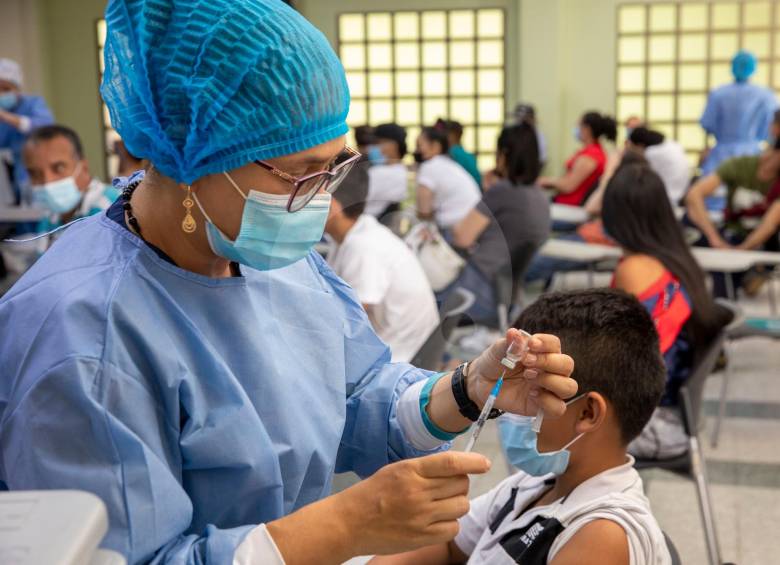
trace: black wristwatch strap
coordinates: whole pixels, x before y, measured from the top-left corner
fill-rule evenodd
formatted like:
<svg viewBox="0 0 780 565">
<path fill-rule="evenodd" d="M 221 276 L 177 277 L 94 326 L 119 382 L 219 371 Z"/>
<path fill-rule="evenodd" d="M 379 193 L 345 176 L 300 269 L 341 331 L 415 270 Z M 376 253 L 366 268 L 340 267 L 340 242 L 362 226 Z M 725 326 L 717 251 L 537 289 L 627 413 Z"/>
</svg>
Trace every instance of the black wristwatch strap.
<svg viewBox="0 0 780 565">
<path fill-rule="evenodd" d="M 465 374 L 466 364 L 464 363 L 456 368 L 451 379 L 451 384 L 452 392 L 458 406 L 459 412 L 466 418 L 473 422 L 478 419 L 481 411 L 477 404 L 469 398 L 468 393 Z M 504 413 L 500 410 L 494 409 L 490 411 L 489 419 L 496 418 Z"/>
</svg>

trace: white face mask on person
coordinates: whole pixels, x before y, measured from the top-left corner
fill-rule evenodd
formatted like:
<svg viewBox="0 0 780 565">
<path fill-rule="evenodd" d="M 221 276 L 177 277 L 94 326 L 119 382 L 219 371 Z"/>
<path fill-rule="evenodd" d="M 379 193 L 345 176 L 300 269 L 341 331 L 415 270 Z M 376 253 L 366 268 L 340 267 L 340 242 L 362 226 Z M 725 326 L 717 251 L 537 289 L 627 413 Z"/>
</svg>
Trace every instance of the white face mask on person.
<svg viewBox="0 0 780 565">
<path fill-rule="evenodd" d="M 58 180 L 42 184 L 32 185 L 32 199 L 33 205 L 45 208 L 56 214 L 66 213 L 72 210 L 78 205 L 82 198 L 82 193 L 77 186 L 75 178 L 80 172 L 82 164 L 78 164 L 72 175 Z"/>
</svg>

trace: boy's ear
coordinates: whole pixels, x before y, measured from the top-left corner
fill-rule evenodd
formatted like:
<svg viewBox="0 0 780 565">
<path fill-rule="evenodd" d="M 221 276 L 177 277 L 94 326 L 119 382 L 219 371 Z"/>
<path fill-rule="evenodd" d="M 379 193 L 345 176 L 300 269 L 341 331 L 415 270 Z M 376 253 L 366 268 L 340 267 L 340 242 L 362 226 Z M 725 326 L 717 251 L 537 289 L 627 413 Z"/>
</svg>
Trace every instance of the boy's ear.
<svg viewBox="0 0 780 565">
<path fill-rule="evenodd" d="M 576 429 L 577 433 L 582 433 L 593 432 L 602 426 L 606 418 L 607 410 L 607 403 L 605 398 L 598 392 L 591 392 L 582 400 L 583 406 L 581 409 L 579 419 L 576 425 Z"/>
</svg>

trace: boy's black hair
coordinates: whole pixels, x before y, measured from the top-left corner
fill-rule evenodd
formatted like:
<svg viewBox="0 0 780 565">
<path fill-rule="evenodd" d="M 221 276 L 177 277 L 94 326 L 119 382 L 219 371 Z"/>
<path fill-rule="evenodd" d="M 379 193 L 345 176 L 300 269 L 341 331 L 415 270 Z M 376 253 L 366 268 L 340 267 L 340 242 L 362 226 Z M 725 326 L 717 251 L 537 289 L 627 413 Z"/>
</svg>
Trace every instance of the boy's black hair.
<svg viewBox="0 0 780 565">
<path fill-rule="evenodd" d="M 613 407 L 620 427 L 621 437 L 626 445 L 637 436 L 648 422 L 664 391 L 667 371 L 660 353 L 658 336 L 652 318 L 642 304 L 634 297 L 620 290 L 602 288 L 567 292 L 546 293 L 521 313 L 514 327 L 533 333 L 548 333 L 560 337 L 563 352 L 574 358 L 575 368 L 572 376 L 578 383 L 578 393 L 597 392 L 603 395 Z"/>
<path fill-rule="evenodd" d="M 369 182 L 367 169 L 369 165 L 367 159 L 363 158 L 358 162 L 341 182 L 332 196 L 337 201 L 340 203 L 343 209 L 343 214 L 349 218 L 356 219 L 364 213 L 368 192 L 368 184 Z"/>
<path fill-rule="evenodd" d="M 73 148 L 75 156 L 79 160 L 84 159 L 84 153 L 81 141 L 77 133 L 72 129 L 66 126 L 57 124 L 52 124 L 39 127 L 30 132 L 27 137 L 26 142 L 33 145 L 45 141 L 49 141 L 59 137 L 64 138 L 69 141 Z"/>
</svg>

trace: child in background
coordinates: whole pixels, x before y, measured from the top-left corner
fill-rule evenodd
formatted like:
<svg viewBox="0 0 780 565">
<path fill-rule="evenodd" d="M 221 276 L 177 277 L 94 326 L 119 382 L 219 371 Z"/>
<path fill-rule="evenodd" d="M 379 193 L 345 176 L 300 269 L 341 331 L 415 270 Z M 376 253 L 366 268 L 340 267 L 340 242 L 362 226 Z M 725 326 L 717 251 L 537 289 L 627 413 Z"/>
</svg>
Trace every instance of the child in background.
<svg viewBox="0 0 780 565">
<path fill-rule="evenodd" d="M 530 427 L 533 418 L 503 416 L 498 423 L 508 460 L 520 470 L 486 494 L 472 501 L 470 512 L 460 520 L 460 531 L 453 541 L 401 555 L 375 558 L 374 565 L 474 563 L 540 565 L 629 565 L 664 565 L 672 563 L 663 534 L 653 516 L 632 457 L 626 453 L 628 443 L 638 435 L 648 421 L 664 390 L 665 370 L 653 321 L 636 298 L 615 289 L 598 289 L 545 295 L 523 312 L 514 326 L 533 333 L 550 333 L 560 336 L 563 351 L 574 357 L 578 394 L 568 401 L 567 412 L 559 419 L 545 419 L 538 437 Z"/>
</svg>

